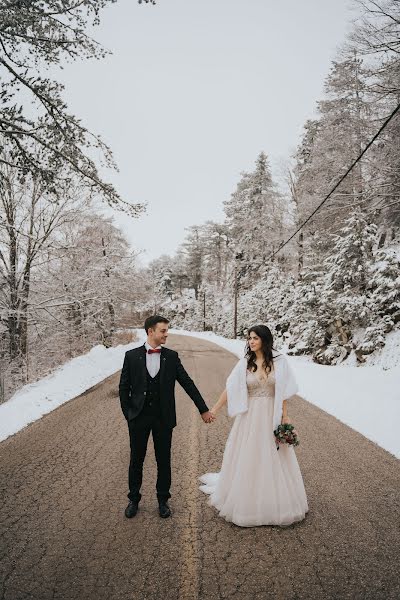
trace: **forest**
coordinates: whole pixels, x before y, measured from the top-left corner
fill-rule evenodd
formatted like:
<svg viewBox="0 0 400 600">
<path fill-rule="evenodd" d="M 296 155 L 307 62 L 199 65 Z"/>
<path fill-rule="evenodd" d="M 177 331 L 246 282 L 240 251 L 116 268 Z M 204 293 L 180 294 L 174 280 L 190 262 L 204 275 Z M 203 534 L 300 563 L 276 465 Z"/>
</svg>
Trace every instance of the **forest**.
<svg viewBox="0 0 400 600">
<path fill-rule="evenodd" d="M 367 356 L 385 344 L 385 336 L 400 325 L 400 120 L 398 112 L 361 159 L 312 219 L 302 225 L 340 179 L 400 102 L 400 3 L 392 0 L 387 2 L 359 2 L 360 15 L 350 36 L 339 50 L 325 81 L 323 97 L 317 102 L 315 119 L 306 121 L 295 155 L 288 158 L 285 189 L 274 181 L 267 156 L 263 151 L 254 159 L 254 170 L 243 173 L 233 194 L 224 201 L 225 220 L 221 223 L 209 221 L 191 227 L 175 256 L 162 256 L 150 265 L 151 309 L 166 314 L 177 328 L 211 330 L 228 337 L 244 337 L 247 328 L 257 322 L 269 324 L 278 346 L 285 343 L 289 354 L 309 354 L 320 364 L 337 364 L 353 353 L 358 364 L 365 362 Z M 298 234 L 288 243 L 284 244 L 298 228 Z"/>
<path fill-rule="evenodd" d="M 0 402 L 10 397 L 19 387 L 51 372 L 57 366 L 99 344 L 110 346 L 130 340 L 125 328 L 141 326 L 143 317 L 157 311 L 171 319 L 171 326 L 192 330 L 209 330 L 228 337 L 245 337 L 247 328 L 257 322 L 269 324 L 278 347 L 285 343 L 289 354 L 307 354 L 320 364 L 334 365 L 354 354 L 361 365 L 377 349 L 385 346 L 386 335 L 400 326 L 400 119 L 398 112 L 335 192 L 305 225 L 301 225 L 328 194 L 400 102 L 400 1 L 394 0 L 355 2 L 359 15 L 347 40 L 338 51 L 325 80 L 324 95 L 316 103 L 316 117 L 306 122 L 294 156 L 287 157 L 284 185 L 274 180 L 266 152 L 255 156 L 252 171 L 242 173 L 232 194 L 223 199 L 224 221 L 192 224 L 174 256 L 162 255 L 143 268 L 137 253 L 111 219 L 102 216 L 96 208 L 100 203 L 139 219 L 146 206 L 127 202 L 101 175 L 103 166 L 117 168 L 110 148 L 70 112 L 63 98 L 63 87 L 40 67 L 95 57 L 100 60 L 108 52 L 83 32 L 89 22 L 96 24 L 108 0 L 79 2 L 1 2 L 0 26 Z"/>
</svg>

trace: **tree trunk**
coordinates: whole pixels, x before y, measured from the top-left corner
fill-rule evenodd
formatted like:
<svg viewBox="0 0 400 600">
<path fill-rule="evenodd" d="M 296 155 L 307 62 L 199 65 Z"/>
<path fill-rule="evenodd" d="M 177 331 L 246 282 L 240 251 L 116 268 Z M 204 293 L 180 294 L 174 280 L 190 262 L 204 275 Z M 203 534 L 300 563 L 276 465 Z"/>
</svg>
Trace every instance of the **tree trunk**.
<svg viewBox="0 0 400 600">
<path fill-rule="evenodd" d="M 301 274 L 304 266 L 304 235 L 302 231 L 299 232 L 298 243 L 298 277 L 300 281 L 302 276 Z"/>
</svg>

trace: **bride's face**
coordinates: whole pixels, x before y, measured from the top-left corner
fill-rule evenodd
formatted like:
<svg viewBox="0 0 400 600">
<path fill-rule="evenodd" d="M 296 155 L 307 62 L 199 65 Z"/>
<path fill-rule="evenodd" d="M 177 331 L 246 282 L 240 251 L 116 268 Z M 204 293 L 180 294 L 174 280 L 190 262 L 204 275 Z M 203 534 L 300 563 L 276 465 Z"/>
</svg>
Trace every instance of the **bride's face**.
<svg viewBox="0 0 400 600">
<path fill-rule="evenodd" d="M 248 339 L 249 346 L 251 350 L 251 351 L 256 352 L 262 348 L 262 341 L 260 337 L 255 334 L 255 332 L 250 332 Z"/>
</svg>

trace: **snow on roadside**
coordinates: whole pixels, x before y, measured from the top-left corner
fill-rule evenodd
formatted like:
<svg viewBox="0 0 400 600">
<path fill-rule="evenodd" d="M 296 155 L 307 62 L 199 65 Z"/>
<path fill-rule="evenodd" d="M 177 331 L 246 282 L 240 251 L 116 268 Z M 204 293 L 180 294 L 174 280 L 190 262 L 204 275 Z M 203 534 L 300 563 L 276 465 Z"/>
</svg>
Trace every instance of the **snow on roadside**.
<svg viewBox="0 0 400 600">
<path fill-rule="evenodd" d="M 76 357 L 61 366 L 48 376 L 36 382 L 24 386 L 5 403 L 0 404 L 0 442 L 22 429 L 30 423 L 40 418 L 66 402 L 74 398 L 121 369 L 125 352 L 142 344 L 146 338 L 144 330 L 138 330 L 138 342 L 106 349 L 103 345 L 96 345 L 87 354 Z"/>
<path fill-rule="evenodd" d="M 340 420 L 394 455 L 400 459 L 400 437 L 398 433 L 400 417 L 400 366 L 385 370 L 378 366 L 351 367 L 347 366 L 328 366 L 311 363 L 301 363 L 294 357 L 288 357 L 295 371 L 300 389 L 300 393 L 304 398 Z"/>
<path fill-rule="evenodd" d="M 396 366 L 390 369 L 377 365 L 354 367 L 346 365 L 329 366 L 319 365 L 310 361 L 308 357 L 287 356 L 293 368 L 300 388 L 299 393 L 304 398 L 348 425 L 400 459 L 400 437 L 398 433 L 400 418 L 400 367 Z M 170 329 L 171 333 L 198 337 L 216 343 L 239 357 L 243 357 L 245 344 L 243 341 L 226 339 L 211 332 L 192 332 Z"/>
<path fill-rule="evenodd" d="M 385 369 L 378 365 L 357 367 L 345 366 L 322 366 L 309 361 L 308 357 L 288 357 L 299 382 L 300 393 L 306 400 L 314 404 L 367 437 L 400 459 L 400 437 L 397 432 L 400 419 L 400 367 Z M 126 351 L 142 344 L 146 337 L 144 330 L 137 330 L 138 342 L 107 349 L 99 344 L 86 354 L 73 359 L 59 368 L 50 375 L 37 382 L 24 386 L 7 402 L 0 405 L 0 442 L 64 403 L 72 399 L 119 370 L 122 365 L 124 355 Z M 169 329 L 170 333 L 195 337 L 213 342 L 240 357 L 244 355 L 245 342 L 239 340 L 226 339 L 211 332 L 191 332 L 183 330 Z"/>
<path fill-rule="evenodd" d="M 178 335 L 195 337 L 207 340 L 216 344 L 223 347 L 237 356 L 240 357 L 244 356 L 245 342 L 241 340 L 235 339 L 231 339 L 225 338 L 214 333 L 209 331 L 203 332 L 194 332 L 178 329 L 169 328 L 169 333 Z"/>
</svg>

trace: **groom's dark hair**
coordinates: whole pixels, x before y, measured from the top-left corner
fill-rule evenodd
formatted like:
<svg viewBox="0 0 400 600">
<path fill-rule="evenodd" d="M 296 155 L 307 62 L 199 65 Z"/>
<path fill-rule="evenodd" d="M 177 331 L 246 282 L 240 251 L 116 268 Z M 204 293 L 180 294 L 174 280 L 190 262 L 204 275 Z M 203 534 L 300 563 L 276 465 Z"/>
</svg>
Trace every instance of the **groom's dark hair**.
<svg viewBox="0 0 400 600">
<path fill-rule="evenodd" d="M 164 323 L 168 324 L 169 320 L 162 316 L 158 315 L 154 315 L 149 317 L 145 320 L 144 327 L 147 335 L 149 328 L 154 328 L 157 324 L 158 323 Z"/>
</svg>

